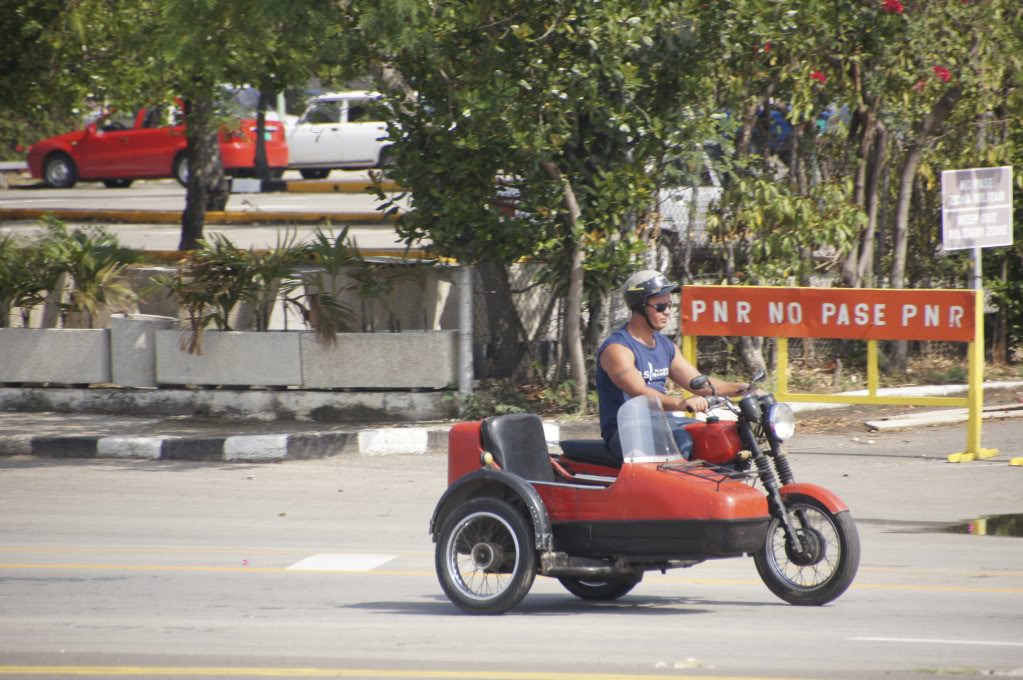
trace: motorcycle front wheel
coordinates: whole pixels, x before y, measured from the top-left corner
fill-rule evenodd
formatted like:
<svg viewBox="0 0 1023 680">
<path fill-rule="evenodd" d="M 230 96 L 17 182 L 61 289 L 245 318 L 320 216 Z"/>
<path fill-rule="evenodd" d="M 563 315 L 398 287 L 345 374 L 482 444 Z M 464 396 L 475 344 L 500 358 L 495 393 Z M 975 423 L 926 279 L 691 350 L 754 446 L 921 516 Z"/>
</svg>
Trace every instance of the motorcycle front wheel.
<svg viewBox="0 0 1023 680">
<path fill-rule="evenodd" d="M 619 599 L 628 593 L 640 582 L 642 578 L 631 580 L 604 581 L 571 577 L 558 577 L 559 581 L 570 593 L 584 600 L 601 601 L 610 601 Z"/>
<path fill-rule="evenodd" d="M 797 605 L 822 605 L 839 597 L 851 584 L 858 570 L 860 547 L 857 530 L 849 512 L 832 513 L 823 503 L 809 496 L 794 493 L 786 501 L 787 508 L 798 533 L 803 537 L 807 549 L 800 553 L 787 543 L 783 526 L 777 518 L 771 520 L 764 546 L 754 556 L 756 567 L 764 583 L 776 595 L 787 602 Z"/>
<path fill-rule="evenodd" d="M 437 541 L 435 564 L 440 583 L 447 597 L 463 611 L 473 614 L 500 614 L 516 606 L 528 592 L 535 578 L 537 559 L 532 528 L 522 513 L 503 500 L 484 497 L 469 500 L 454 511 L 444 522 Z"/>
</svg>

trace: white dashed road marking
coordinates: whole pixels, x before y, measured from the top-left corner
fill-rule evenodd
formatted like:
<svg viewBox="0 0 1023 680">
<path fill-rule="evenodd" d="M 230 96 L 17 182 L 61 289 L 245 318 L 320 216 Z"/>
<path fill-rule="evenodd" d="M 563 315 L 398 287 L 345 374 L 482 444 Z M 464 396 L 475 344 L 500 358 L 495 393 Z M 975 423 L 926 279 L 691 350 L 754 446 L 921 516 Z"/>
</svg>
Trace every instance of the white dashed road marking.
<svg viewBox="0 0 1023 680">
<path fill-rule="evenodd" d="M 324 571 L 369 571 L 379 567 L 396 558 L 396 555 L 368 554 L 332 554 L 328 553 L 310 556 L 288 567 L 288 569 L 295 570 Z"/>
</svg>

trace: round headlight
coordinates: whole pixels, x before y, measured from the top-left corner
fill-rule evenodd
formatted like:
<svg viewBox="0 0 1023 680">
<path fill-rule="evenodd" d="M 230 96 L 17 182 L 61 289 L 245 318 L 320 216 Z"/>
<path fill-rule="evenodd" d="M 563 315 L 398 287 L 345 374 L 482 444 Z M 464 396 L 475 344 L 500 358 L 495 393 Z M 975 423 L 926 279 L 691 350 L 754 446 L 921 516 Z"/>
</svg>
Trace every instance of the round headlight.
<svg viewBox="0 0 1023 680">
<path fill-rule="evenodd" d="M 780 441 L 788 440 L 794 433 L 795 429 L 795 417 L 793 411 L 787 404 L 781 403 L 775 403 L 770 408 L 767 415 L 767 423 L 776 438 Z"/>
</svg>

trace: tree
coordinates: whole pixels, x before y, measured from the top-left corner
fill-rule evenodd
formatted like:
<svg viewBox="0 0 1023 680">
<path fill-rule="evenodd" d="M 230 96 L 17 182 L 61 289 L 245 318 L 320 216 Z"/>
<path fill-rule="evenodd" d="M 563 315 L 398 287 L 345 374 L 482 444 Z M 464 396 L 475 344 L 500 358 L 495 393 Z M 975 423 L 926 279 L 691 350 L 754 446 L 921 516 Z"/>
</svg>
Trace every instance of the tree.
<svg viewBox="0 0 1023 680">
<path fill-rule="evenodd" d="M 395 114 L 392 130 L 398 178 L 411 191 L 416 208 L 399 223 L 400 234 L 409 242 L 429 237 L 439 254 L 479 263 L 506 281 L 506 265 L 524 256 L 546 263 L 566 293 L 566 339 L 577 400 L 583 404 L 587 384 L 580 323 L 588 269 L 606 272 L 597 255 L 610 252 L 609 260 L 635 242 L 635 228 L 651 204 L 665 158 L 672 149 L 693 145 L 697 127 L 686 105 L 696 99 L 693 63 L 680 3 L 650 3 L 634 0 L 594 3 L 584 0 L 563 0 L 543 4 L 500 1 L 420 3 L 394 0 L 386 2 L 354 2 L 349 5 L 349 31 L 363 39 L 362 49 L 375 63 Z M 511 198 L 513 215 L 502 210 L 500 195 Z M 599 278 L 607 284 L 625 272 Z"/>
</svg>

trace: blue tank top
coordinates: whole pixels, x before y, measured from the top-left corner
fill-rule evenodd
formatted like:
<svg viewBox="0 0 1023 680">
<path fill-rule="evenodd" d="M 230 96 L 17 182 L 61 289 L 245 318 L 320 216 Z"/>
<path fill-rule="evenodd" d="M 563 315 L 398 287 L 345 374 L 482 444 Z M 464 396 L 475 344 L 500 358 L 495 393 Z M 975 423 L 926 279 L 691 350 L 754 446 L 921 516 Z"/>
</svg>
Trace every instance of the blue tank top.
<svg viewBox="0 0 1023 680">
<path fill-rule="evenodd" d="M 642 375 L 647 385 L 666 394 L 666 381 L 668 377 L 670 364 L 675 355 L 676 347 L 667 337 L 658 332 L 654 332 L 655 346 L 649 347 L 629 334 L 624 325 L 611 334 L 599 348 L 597 354 L 596 385 L 599 403 L 599 414 L 601 434 L 606 442 L 617 432 L 617 412 L 628 397 L 621 389 L 617 387 L 600 364 L 600 353 L 610 344 L 620 344 L 629 349 L 634 355 L 636 368 Z"/>
</svg>

